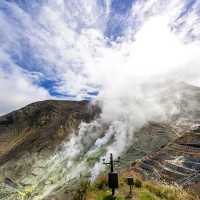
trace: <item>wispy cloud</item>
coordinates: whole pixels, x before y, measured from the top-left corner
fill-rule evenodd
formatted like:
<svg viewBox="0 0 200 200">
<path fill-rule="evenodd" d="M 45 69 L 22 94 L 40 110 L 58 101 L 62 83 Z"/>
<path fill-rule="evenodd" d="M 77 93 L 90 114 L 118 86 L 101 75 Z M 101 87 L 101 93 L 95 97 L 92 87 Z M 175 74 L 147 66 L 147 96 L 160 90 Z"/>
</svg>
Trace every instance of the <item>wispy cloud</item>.
<svg viewBox="0 0 200 200">
<path fill-rule="evenodd" d="M 119 97 L 127 88 L 131 88 L 138 80 L 151 79 L 155 76 L 162 76 L 187 81 L 193 79 L 192 72 L 188 77 L 185 69 L 191 67 L 191 63 L 195 63 L 195 69 L 193 71 L 195 75 L 195 79 L 198 79 L 199 54 L 200 22 L 199 13 L 200 7 L 200 3 L 196 1 L 177 0 L 173 1 L 169 0 L 165 1 L 158 0 L 140 1 L 127 1 L 128 3 L 124 5 L 124 12 L 116 9 L 120 7 L 120 1 L 92 0 L 51 0 L 40 3 L 37 1 L 26 1 L 22 2 L 6 1 L 0 3 L 0 45 L 1 91 L 2 95 L 1 99 L 2 103 L 1 113 L 8 111 L 36 100 L 48 98 L 53 98 L 56 93 L 70 96 L 79 99 L 90 98 L 95 91 L 100 91 L 100 94 L 108 94 L 111 96 Z M 50 88 L 40 83 L 46 80 L 50 80 L 57 83 Z M 19 89 L 20 80 L 24 80 L 28 86 L 27 91 Z M 13 95 L 17 97 L 17 102 L 3 103 L 8 99 L 12 99 Z M 180 74 L 172 75 L 174 70 Z M 17 84 L 10 80 L 14 79 Z"/>
<path fill-rule="evenodd" d="M 15 65 L 9 57 L 10 56 L 5 54 L 1 52 L 0 53 L 0 60 L 1 64 L 0 73 L 0 92 L 1 90 L 0 97 L 0 114 L 4 114 L 9 111 L 13 110 L 32 102 L 51 98 L 51 97 L 48 92 L 48 91 L 43 88 L 38 87 L 34 82 L 39 78 L 39 74 L 33 73 L 31 75 L 31 73 L 21 69 L 16 65 Z"/>
</svg>

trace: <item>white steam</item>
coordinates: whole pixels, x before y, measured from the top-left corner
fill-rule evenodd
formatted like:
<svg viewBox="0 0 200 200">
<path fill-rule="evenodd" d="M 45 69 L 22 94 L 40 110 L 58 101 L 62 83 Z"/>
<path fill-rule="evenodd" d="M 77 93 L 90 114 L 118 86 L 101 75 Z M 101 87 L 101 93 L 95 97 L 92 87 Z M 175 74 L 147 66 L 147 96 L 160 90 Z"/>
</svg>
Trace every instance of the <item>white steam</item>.
<svg viewBox="0 0 200 200">
<path fill-rule="evenodd" d="M 39 9 L 30 14 L 14 3 L 4 3 L 13 15 L 16 21 L 8 20 L 4 13 L 0 10 L 0 22 L 6 27 L 0 30 L 0 36 L 6 40 L 0 48 L 0 65 L 5 66 L 5 59 L 9 60 L 10 71 L 0 70 L 0 84 L 4 95 L 0 96 L 0 104 L 8 106 L 4 96 L 8 99 L 14 96 L 26 96 L 19 102 L 12 102 L 8 104 L 15 105 L 24 104 L 24 98 L 29 103 L 33 91 L 37 91 L 41 98 L 52 98 L 48 91 L 37 84 L 43 76 L 56 82 L 53 88 L 56 92 L 70 95 L 79 100 L 93 96 L 88 93 L 99 92 L 95 100 L 102 106 L 102 113 L 99 120 L 88 124 L 81 124 L 78 134 L 73 134 L 69 142 L 65 144 L 63 153 L 57 156 L 53 166 L 54 158 L 50 164 L 50 168 L 44 179 L 67 158 L 67 181 L 75 175 L 75 171 L 85 170 L 90 167 L 94 179 L 103 168 L 101 159 L 108 156 L 111 152 L 117 157 L 125 152 L 135 140 L 134 133 L 146 123 L 150 121 L 165 121 L 180 110 L 174 102 L 179 99 L 179 93 L 175 94 L 175 100 L 164 102 L 161 100 L 171 94 L 167 87 L 171 84 L 182 81 L 198 85 L 200 81 L 200 32 L 199 1 L 195 1 L 189 11 L 184 11 L 188 8 L 187 1 L 179 0 L 163 0 L 136 1 L 126 15 L 119 14 L 120 19 L 125 19 L 126 25 L 121 36 L 114 41 L 107 37 L 106 32 L 112 13 L 112 1 L 74 0 L 50 0 L 40 5 Z M 23 55 L 21 41 L 26 41 L 37 63 L 35 68 L 28 63 L 25 71 L 21 70 L 22 66 L 9 56 L 14 53 L 19 57 Z M 10 78 L 5 77 L 11 72 L 20 71 L 15 81 L 11 83 Z M 87 161 L 97 154 L 100 159 L 88 166 Z M 20 84 L 26 86 L 11 90 L 18 80 L 26 80 Z M 34 78 L 30 75 L 35 70 Z M 66 177 L 57 184 L 62 184 Z M 14 48 L 14 52 L 7 51 Z M 11 96 L 6 92 L 11 91 Z M 5 111 L 0 107 L 0 112 Z M 10 85 L 6 84 L 9 79 Z M 22 26 L 17 26 L 17 22 Z"/>
</svg>

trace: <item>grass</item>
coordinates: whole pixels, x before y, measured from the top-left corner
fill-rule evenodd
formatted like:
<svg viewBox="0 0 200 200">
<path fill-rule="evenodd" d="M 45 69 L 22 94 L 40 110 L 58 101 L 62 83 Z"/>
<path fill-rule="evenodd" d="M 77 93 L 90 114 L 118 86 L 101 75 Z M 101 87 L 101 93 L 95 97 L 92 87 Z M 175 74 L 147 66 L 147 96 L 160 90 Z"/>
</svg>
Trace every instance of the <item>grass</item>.
<svg viewBox="0 0 200 200">
<path fill-rule="evenodd" d="M 88 193 L 86 199 L 89 200 L 113 200 L 113 198 L 110 194 L 110 191 L 109 190 L 101 191 L 95 190 L 97 191 L 90 192 Z M 125 200 L 125 198 L 119 195 L 117 196 L 116 196 L 115 200 Z"/>
<path fill-rule="evenodd" d="M 162 184 L 157 183 L 154 181 L 155 182 L 149 181 L 148 181 L 144 183 L 144 187 L 161 199 L 168 200 L 197 200 L 198 198 L 198 197 L 191 193 L 191 194 L 187 192 L 182 188 L 177 186 Z"/>
<path fill-rule="evenodd" d="M 153 194 L 149 191 L 145 189 L 141 189 L 137 192 L 138 194 L 138 198 L 141 200 L 157 200 L 158 198 Z"/>
<path fill-rule="evenodd" d="M 164 184 L 159 182 L 153 181 L 142 181 L 139 177 L 135 178 L 135 185 L 133 189 L 133 192 L 134 200 L 194 200 L 200 200 L 199 199 L 195 194 L 188 192 L 182 188 L 177 186 Z M 106 176 L 100 176 L 88 189 L 86 196 L 86 200 L 110 200 L 114 199 L 110 195 L 111 191 L 108 189 L 107 184 L 107 180 Z M 121 173 L 119 180 L 119 189 L 117 190 L 117 194 L 115 200 L 133 200 L 128 194 L 129 194 L 129 188 L 127 184 L 126 185 L 126 180 L 125 176 Z"/>
</svg>

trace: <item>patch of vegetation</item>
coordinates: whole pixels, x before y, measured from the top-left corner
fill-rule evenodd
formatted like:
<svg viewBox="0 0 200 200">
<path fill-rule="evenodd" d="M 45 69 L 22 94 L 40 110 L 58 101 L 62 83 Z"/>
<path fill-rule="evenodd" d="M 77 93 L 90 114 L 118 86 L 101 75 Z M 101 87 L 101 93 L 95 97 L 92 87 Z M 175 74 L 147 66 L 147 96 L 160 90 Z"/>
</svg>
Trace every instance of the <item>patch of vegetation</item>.
<svg viewBox="0 0 200 200">
<path fill-rule="evenodd" d="M 113 198 L 111 194 L 110 196 L 110 191 L 95 191 L 95 193 L 90 193 L 88 194 L 86 199 L 89 200 L 125 200 L 125 198 L 121 196 L 116 196 L 116 198 Z"/>
<path fill-rule="evenodd" d="M 144 189 L 142 189 L 138 191 L 138 198 L 141 200 L 157 200 L 159 199 L 154 196 L 156 195 L 154 195 L 149 191 Z"/>
<path fill-rule="evenodd" d="M 180 187 L 174 186 L 173 185 L 159 184 L 155 182 L 148 181 L 144 183 L 144 187 L 152 193 L 154 194 L 161 199 L 170 200 L 189 200 L 196 200 L 199 198 L 193 194 L 190 194 Z"/>
<path fill-rule="evenodd" d="M 134 177 L 135 182 L 134 180 L 133 195 L 135 200 L 199 200 L 199 198 L 195 195 L 186 191 L 182 188 L 177 186 L 171 185 L 167 185 L 159 182 L 153 181 L 143 181 L 138 177 Z M 86 200 L 112 200 L 111 192 L 110 190 L 107 186 L 107 177 L 102 175 L 88 188 L 86 196 Z M 119 180 L 119 188 L 117 191 L 115 200 L 120 200 L 131 199 L 129 192 L 129 187 L 127 184 L 125 176 L 121 173 Z"/>
<path fill-rule="evenodd" d="M 118 196 L 115 198 L 112 197 L 112 195 L 109 195 L 104 197 L 104 196 L 102 200 L 125 200 L 123 197 L 120 196 Z M 101 200 L 101 199 L 100 200 Z"/>
<path fill-rule="evenodd" d="M 134 183 L 134 186 L 138 188 L 141 188 L 142 186 L 142 181 L 139 179 L 137 177 Z"/>
</svg>

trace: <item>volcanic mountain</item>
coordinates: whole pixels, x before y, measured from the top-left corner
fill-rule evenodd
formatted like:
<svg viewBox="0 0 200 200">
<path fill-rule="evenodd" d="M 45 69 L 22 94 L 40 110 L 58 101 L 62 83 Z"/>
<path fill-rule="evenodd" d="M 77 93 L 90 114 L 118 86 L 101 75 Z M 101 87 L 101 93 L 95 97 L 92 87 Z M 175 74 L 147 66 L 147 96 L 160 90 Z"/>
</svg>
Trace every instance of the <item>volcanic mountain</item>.
<svg viewBox="0 0 200 200">
<path fill-rule="evenodd" d="M 86 101 L 68 101 L 48 100 L 31 104 L 23 108 L 0 117 L 0 194 L 5 200 L 12 199 L 16 199 L 22 196 L 26 199 L 68 199 L 72 198 L 73 191 L 77 181 L 81 173 L 88 173 L 87 169 L 93 166 L 98 160 L 101 155 L 105 152 L 105 148 L 100 148 L 94 153 L 93 145 L 97 139 L 103 136 L 109 125 L 105 122 L 97 123 L 101 115 L 101 110 L 98 106 Z M 153 178 L 165 179 L 170 182 L 171 181 L 194 187 L 199 180 L 197 174 L 199 172 L 200 160 L 200 155 L 198 126 L 200 118 L 200 88 L 181 83 L 171 88 L 166 88 L 161 96 L 160 101 L 170 107 L 171 103 L 178 105 L 179 111 L 168 120 L 160 122 L 150 121 L 145 124 L 138 130 L 134 134 L 135 139 L 128 149 L 123 153 L 119 170 L 130 168 L 140 174 L 146 179 Z M 112 142 L 112 139 L 107 145 Z"/>
</svg>

